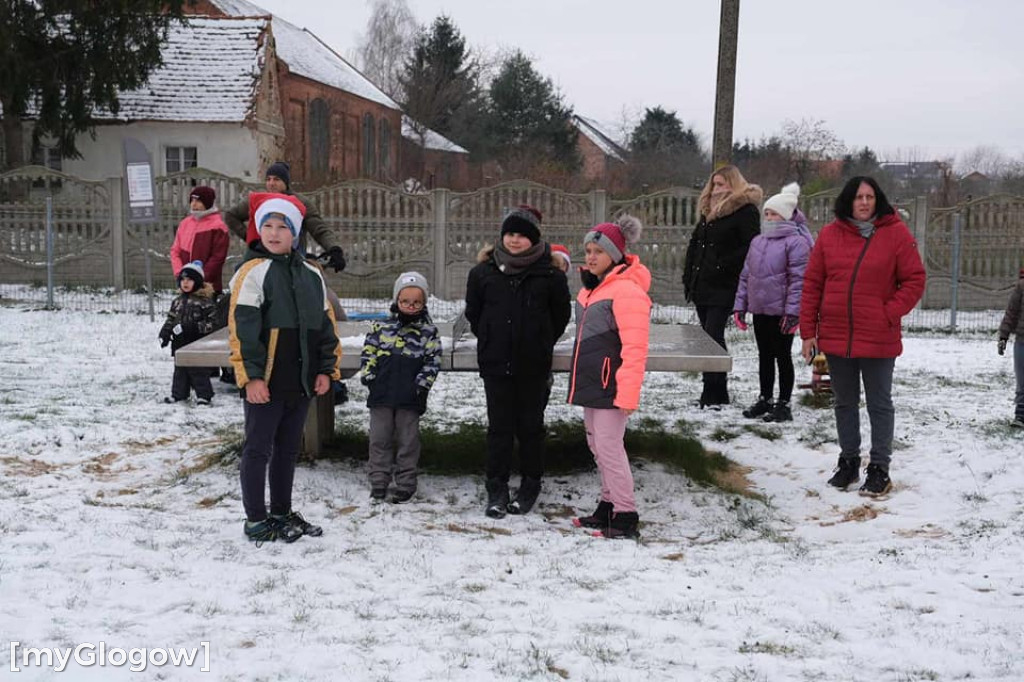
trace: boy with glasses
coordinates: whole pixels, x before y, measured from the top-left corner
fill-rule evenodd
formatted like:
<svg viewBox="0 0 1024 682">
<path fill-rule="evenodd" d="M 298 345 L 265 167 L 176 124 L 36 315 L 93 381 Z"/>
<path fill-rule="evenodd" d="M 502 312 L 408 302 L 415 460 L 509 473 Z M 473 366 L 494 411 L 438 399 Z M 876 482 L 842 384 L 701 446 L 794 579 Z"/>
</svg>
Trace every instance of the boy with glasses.
<svg viewBox="0 0 1024 682">
<path fill-rule="evenodd" d="M 399 504 L 408 502 L 417 490 L 417 468 L 420 455 L 419 420 L 426 410 L 428 395 L 440 368 L 441 341 L 436 327 L 432 324 L 426 306 L 429 289 L 426 279 L 419 272 L 406 272 L 399 276 L 394 285 L 390 320 L 375 323 L 365 339 L 361 357 L 362 383 L 370 389 L 366 405 L 370 408 L 369 452 L 368 467 L 372 501 L 380 502 L 386 499 L 389 485 L 394 481 L 395 489 L 389 501 Z"/>
</svg>

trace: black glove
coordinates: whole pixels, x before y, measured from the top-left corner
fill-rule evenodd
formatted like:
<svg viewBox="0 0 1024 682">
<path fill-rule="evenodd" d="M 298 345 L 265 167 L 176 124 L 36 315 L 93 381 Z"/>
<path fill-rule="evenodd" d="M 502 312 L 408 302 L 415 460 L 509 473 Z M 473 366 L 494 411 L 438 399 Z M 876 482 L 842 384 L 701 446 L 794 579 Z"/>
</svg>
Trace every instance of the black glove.
<svg viewBox="0 0 1024 682">
<path fill-rule="evenodd" d="M 429 392 L 427 389 L 421 388 L 417 390 L 417 404 L 418 402 L 417 412 L 421 417 L 426 411 Z"/>
<path fill-rule="evenodd" d="M 161 348 L 165 347 L 170 343 L 171 335 L 170 330 L 160 332 L 159 336 L 161 343 Z"/>
<path fill-rule="evenodd" d="M 346 260 L 342 248 L 339 246 L 334 246 L 327 250 L 325 253 L 328 259 L 328 264 L 333 268 L 335 272 L 340 272 L 344 270 L 346 266 Z"/>
<path fill-rule="evenodd" d="M 999 338 L 997 348 L 999 355 L 1004 355 L 1008 340 L 1009 339 L 1003 338 Z"/>
</svg>

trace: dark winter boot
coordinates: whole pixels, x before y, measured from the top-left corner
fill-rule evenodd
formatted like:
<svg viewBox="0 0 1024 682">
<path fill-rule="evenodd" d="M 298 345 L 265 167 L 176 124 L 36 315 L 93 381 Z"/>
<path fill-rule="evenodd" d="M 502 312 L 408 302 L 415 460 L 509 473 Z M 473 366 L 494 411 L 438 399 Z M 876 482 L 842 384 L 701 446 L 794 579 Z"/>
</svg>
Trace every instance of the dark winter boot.
<svg viewBox="0 0 1024 682">
<path fill-rule="evenodd" d="M 504 518 L 506 515 L 509 502 L 509 492 L 507 482 L 497 479 L 488 479 L 485 484 L 488 496 L 488 500 L 485 513 L 488 517 L 497 519 Z"/>
<path fill-rule="evenodd" d="M 611 518 L 608 526 L 599 531 L 598 535 L 611 539 L 621 539 L 636 538 L 639 536 L 638 529 L 638 524 L 639 520 L 637 512 L 619 512 L 613 514 Z"/>
<path fill-rule="evenodd" d="M 575 518 L 571 521 L 575 527 L 594 528 L 605 528 L 609 525 L 614 505 L 610 502 L 601 500 L 592 515 Z"/>
<path fill-rule="evenodd" d="M 828 484 L 841 490 L 845 491 L 848 487 L 859 480 L 860 457 L 850 458 L 840 457 L 836 468 L 832 477 L 828 480 Z"/>
<path fill-rule="evenodd" d="M 756 402 L 742 412 L 743 416 L 749 418 L 759 418 L 771 412 L 772 408 L 771 402 L 762 396 L 759 396 Z"/>
<path fill-rule="evenodd" d="M 541 482 L 539 479 L 523 477 L 515 497 L 507 506 L 507 513 L 515 515 L 520 515 L 528 513 L 534 505 L 538 497 L 541 490 Z"/>
<path fill-rule="evenodd" d="M 764 416 L 763 421 L 768 422 L 777 422 L 792 421 L 793 419 L 791 409 L 788 402 L 776 402 L 769 413 Z"/>
<path fill-rule="evenodd" d="M 859 491 L 859 495 L 870 497 L 878 497 L 890 492 L 892 485 L 887 469 L 877 464 L 869 464 L 866 471 L 866 477 L 865 482 L 861 487 Z"/>
<path fill-rule="evenodd" d="M 282 520 L 287 524 L 297 529 L 304 535 L 314 537 L 319 537 L 323 535 L 323 531 L 322 527 L 310 523 L 299 513 L 293 510 L 282 517 L 273 517 L 273 518 Z"/>
</svg>

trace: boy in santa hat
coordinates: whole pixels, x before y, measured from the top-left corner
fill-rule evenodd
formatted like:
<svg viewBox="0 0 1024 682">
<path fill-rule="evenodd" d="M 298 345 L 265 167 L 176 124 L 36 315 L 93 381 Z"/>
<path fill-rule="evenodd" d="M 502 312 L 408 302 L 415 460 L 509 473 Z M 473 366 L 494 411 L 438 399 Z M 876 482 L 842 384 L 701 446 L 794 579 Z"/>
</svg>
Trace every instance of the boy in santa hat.
<svg viewBox="0 0 1024 682">
<path fill-rule="evenodd" d="M 275 193 L 254 193 L 250 195 L 250 222 L 258 227 L 259 241 L 251 243 L 242 265 L 230 282 L 231 297 L 229 320 L 231 359 L 237 383 L 244 393 L 245 436 L 240 469 L 246 536 L 258 544 L 279 539 L 291 543 L 303 535 L 322 536 L 322 528 L 309 523 L 291 507 L 292 483 L 302 433 L 311 398 L 329 391 L 331 379 L 340 379 L 341 348 L 321 271 L 296 250 L 306 207 L 294 197 Z M 269 466 L 270 508 L 265 507 L 264 491 Z"/>
</svg>

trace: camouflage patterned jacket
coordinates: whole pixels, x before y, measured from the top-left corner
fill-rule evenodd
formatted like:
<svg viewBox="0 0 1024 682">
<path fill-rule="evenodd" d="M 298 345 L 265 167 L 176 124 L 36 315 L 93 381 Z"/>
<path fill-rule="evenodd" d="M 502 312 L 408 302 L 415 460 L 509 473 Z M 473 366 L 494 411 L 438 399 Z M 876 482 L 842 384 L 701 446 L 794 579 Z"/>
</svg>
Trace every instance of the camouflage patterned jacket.
<svg viewBox="0 0 1024 682">
<path fill-rule="evenodd" d="M 394 315 L 387 321 L 375 323 L 365 339 L 361 355 L 361 382 L 369 388 L 367 407 L 391 407 L 397 409 L 417 410 L 420 405 L 420 393 L 430 391 L 440 369 L 441 339 L 425 310 L 415 320 L 404 322 Z"/>
</svg>

